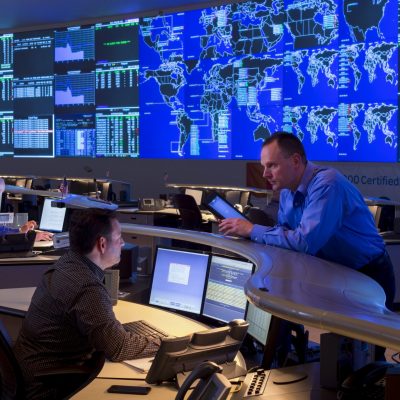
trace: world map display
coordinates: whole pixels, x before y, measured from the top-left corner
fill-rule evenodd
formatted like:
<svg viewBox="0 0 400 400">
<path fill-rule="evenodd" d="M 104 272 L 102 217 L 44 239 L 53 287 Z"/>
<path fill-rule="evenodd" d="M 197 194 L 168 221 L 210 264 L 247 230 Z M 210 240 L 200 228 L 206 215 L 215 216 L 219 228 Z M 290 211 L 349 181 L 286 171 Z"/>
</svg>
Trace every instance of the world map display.
<svg viewBox="0 0 400 400">
<path fill-rule="evenodd" d="M 141 19 L 139 39 L 140 156 L 146 158 L 241 159 L 258 160 L 262 141 L 276 131 L 283 130 L 295 134 L 302 140 L 310 159 L 334 161 L 397 161 L 398 77 L 397 23 L 398 3 L 393 0 L 336 1 L 330 0 L 287 1 L 268 0 L 242 2 L 204 9 Z"/>
</svg>

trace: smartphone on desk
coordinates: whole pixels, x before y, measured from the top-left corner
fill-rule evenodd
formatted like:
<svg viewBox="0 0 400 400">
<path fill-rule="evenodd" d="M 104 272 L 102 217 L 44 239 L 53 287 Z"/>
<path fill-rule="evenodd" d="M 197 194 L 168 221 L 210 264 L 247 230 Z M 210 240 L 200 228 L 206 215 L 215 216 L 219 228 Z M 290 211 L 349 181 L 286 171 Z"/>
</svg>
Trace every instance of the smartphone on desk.
<svg viewBox="0 0 400 400">
<path fill-rule="evenodd" d="M 108 388 L 107 392 L 112 393 L 127 394 L 146 395 L 150 392 L 151 388 L 147 386 L 138 386 L 118 385 L 113 385 Z"/>
</svg>

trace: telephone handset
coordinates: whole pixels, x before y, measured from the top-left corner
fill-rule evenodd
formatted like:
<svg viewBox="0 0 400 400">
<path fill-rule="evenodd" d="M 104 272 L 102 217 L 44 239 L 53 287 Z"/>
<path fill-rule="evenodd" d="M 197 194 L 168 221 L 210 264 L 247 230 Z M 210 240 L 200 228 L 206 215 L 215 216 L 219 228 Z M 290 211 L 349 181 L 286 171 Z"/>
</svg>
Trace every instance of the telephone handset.
<svg viewBox="0 0 400 400">
<path fill-rule="evenodd" d="M 344 380 L 338 394 L 338 399 L 343 400 L 352 400 L 374 398 L 371 396 L 381 393 L 384 398 L 384 378 L 388 369 L 394 367 L 395 364 L 382 361 L 377 361 L 366 365 L 352 373 L 349 377 Z"/>
<path fill-rule="evenodd" d="M 213 362 L 208 361 L 202 363 L 195 368 L 185 380 L 179 390 L 175 400 L 184 400 L 185 395 L 195 381 L 199 378 L 199 381 L 190 395 L 187 400 L 225 400 L 228 396 L 230 391 L 231 385 L 227 378 L 221 374 L 222 368 Z"/>
</svg>

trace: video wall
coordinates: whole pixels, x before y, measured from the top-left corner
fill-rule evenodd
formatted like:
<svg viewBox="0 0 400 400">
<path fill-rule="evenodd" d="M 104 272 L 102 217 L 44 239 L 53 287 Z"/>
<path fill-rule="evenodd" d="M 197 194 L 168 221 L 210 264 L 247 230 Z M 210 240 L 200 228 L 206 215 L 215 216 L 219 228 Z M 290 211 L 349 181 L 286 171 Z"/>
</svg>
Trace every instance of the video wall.
<svg viewBox="0 0 400 400">
<path fill-rule="evenodd" d="M 112 157 L 198 159 L 235 159 L 258 160 L 262 141 L 276 131 L 283 130 L 297 135 L 304 143 L 309 159 L 319 161 L 398 162 L 398 79 L 399 3 L 394 0 L 308 0 L 266 0 L 243 2 L 152 17 L 47 30 L 0 35 L 0 157 Z"/>
</svg>

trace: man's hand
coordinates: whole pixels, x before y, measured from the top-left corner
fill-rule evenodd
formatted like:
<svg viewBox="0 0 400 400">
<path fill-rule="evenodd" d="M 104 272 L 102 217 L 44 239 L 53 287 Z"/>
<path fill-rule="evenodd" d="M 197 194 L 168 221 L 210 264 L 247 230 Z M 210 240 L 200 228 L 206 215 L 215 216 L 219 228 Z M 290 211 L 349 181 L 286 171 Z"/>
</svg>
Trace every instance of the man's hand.
<svg viewBox="0 0 400 400">
<path fill-rule="evenodd" d="M 219 230 L 222 234 L 227 235 L 234 235 L 244 237 L 250 237 L 251 232 L 253 228 L 253 224 L 246 220 L 239 218 L 228 218 L 220 221 L 219 224 Z"/>
<path fill-rule="evenodd" d="M 53 239 L 53 233 L 45 231 L 36 231 L 36 234 L 35 241 L 49 241 Z"/>
<path fill-rule="evenodd" d="M 29 230 L 33 230 L 37 228 L 37 223 L 33 220 L 31 220 L 27 222 L 20 227 L 20 231 L 21 233 L 25 233 L 29 231 Z"/>
<path fill-rule="evenodd" d="M 35 241 L 48 241 L 52 240 L 53 237 L 53 233 L 45 231 L 36 231 L 36 234 Z M 37 224 L 34 220 L 30 220 L 20 227 L 20 231 L 21 233 L 25 233 L 31 230 L 33 230 L 37 229 Z"/>
</svg>

